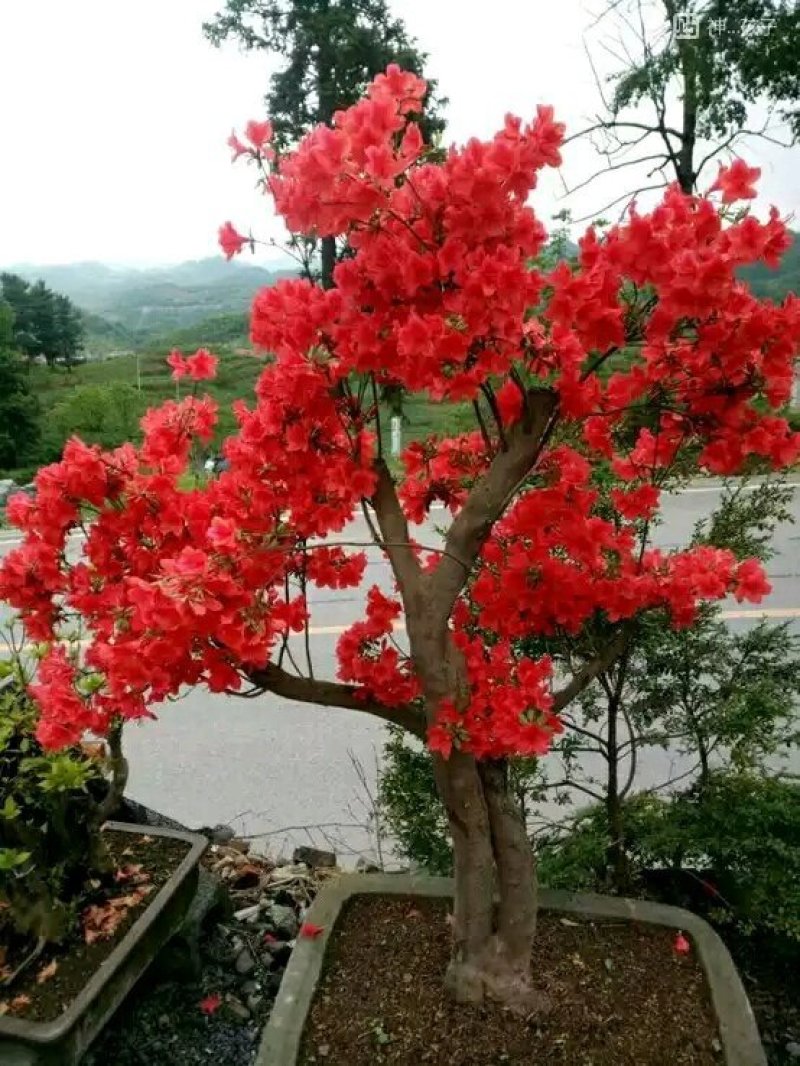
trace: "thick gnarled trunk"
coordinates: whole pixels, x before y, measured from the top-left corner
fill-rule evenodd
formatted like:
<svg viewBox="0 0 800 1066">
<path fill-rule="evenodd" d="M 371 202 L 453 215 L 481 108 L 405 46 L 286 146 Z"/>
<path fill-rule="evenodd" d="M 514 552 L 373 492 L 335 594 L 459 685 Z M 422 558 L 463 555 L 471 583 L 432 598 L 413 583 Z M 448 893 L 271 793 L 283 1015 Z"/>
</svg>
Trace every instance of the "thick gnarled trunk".
<svg viewBox="0 0 800 1066">
<path fill-rule="evenodd" d="M 435 758 L 435 778 L 449 818 L 454 852 L 455 893 L 453 923 L 453 952 L 446 979 L 447 988 L 458 1002 L 478 1004 L 488 997 L 518 1011 L 530 1014 L 546 1007 L 545 997 L 533 989 L 531 978 L 531 955 L 536 924 L 536 888 L 535 863 L 520 811 L 507 786 L 506 766 L 499 762 L 478 763 L 473 757 L 455 751 L 449 759 Z"/>
</svg>

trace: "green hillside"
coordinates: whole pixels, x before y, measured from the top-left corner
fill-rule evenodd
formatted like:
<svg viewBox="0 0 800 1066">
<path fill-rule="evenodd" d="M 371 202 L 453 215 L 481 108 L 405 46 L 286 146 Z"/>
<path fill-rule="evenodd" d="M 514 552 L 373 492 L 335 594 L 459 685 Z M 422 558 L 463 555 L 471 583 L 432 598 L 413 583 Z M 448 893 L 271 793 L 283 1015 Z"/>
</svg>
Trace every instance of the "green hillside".
<svg viewBox="0 0 800 1066">
<path fill-rule="evenodd" d="M 747 281 L 755 294 L 762 298 L 768 298 L 778 303 L 789 293 L 800 294 L 800 234 L 792 233 L 792 244 L 785 254 L 778 268 L 772 269 L 763 264 L 757 264 L 740 269 L 740 276 Z"/>
<path fill-rule="evenodd" d="M 12 267 L 13 272 L 29 280 L 41 279 L 49 286 L 68 297 L 90 316 L 87 350 L 93 355 L 112 350 L 125 350 L 170 331 L 184 329 L 210 318 L 228 314 L 246 315 L 255 292 L 295 272 L 289 262 L 278 263 L 275 268 L 267 268 L 238 261 L 226 262 L 221 256 L 162 268 L 143 269 L 117 268 L 98 263 L 77 263 L 53 266 L 24 264 Z M 98 318 L 121 331 L 117 337 L 99 325 Z M 119 339 L 120 344 L 109 347 L 107 341 Z"/>
</svg>

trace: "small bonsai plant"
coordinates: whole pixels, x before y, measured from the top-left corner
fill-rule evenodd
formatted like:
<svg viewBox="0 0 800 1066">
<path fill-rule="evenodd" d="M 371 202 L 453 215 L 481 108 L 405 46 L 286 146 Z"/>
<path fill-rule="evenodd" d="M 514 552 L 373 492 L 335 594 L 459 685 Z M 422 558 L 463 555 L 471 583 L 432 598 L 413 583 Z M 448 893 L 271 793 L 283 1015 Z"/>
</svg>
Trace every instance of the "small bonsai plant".
<svg viewBox="0 0 800 1066">
<path fill-rule="evenodd" d="M 113 879 L 114 866 L 100 829 L 122 795 L 126 770 L 118 731 L 105 743 L 77 745 L 48 752 L 36 737 L 38 711 L 28 666 L 18 658 L 0 664 L 0 929 L 12 937 L 35 938 L 39 952 L 46 943 L 64 940 L 77 926 L 81 904 L 91 887 Z M 14 973 L 0 974 L 0 983 L 10 983 Z"/>
</svg>

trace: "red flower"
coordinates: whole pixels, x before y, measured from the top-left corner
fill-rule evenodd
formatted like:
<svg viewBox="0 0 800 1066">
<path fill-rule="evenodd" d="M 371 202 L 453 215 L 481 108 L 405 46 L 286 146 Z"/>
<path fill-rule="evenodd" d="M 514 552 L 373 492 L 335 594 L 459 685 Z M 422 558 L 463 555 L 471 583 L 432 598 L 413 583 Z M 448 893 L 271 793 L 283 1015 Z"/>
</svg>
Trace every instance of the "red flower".
<svg viewBox="0 0 800 1066">
<path fill-rule="evenodd" d="M 251 119 L 246 126 L 245 133 L 247 138 L 256 150 L 262 150 L 266 144 L 272 139 L 273 133 L 273 129 L 271 123 L 267 120 L 260 122 Z"/>
<path fill-rule="evenodd" d="M 742 159 L 736 158 L 729 167 L 720 165 L 716 181 L 711 187 L 710 191 L 722 191 L 722 202 L 727 204 L 744 199 L 753 199 L 756 195 L 755 183 L 761 175 L 761 169 L 756 167 L 750 168 Z"/>
<path fill-rule="evenodd" d="M 545 273 L 529 268 L 547 238 L 529 197 L 545 167 L 559 165 L 563 128 L 545 107 L 528 124 L 510 115 L 495 136 L 450 149 L 442 162 L 433 162 L 408 118 L 423 111 L 426 83 L 394 66 L 371 83 L 365 98 L 309 133 L 270 176 L 267 188 L 290 232 L 347 237 L 353 255 L 337 265 L 334 289 L 291 277 L 259 292 L 252 305 L 251 338 L 269 354 L 250 401 L 235 401 L 224 477 L 185 484 L 196 446 L 215 436 L 218 408 L 208 397 L 166 402 L 141 418 L 143 441 L 109 451 L 70 440 L 59 461 L 38 471 L 34 497 L 16 496 L 6 511 L 23 536 L 0 560 L 0 599 L 20 614 L 28 641 L 54 643 L 34 682 L 41 740 L 53 749 L 108 730 L 111 720 L 143 718 L 188 686 L 231 691 L 274 663 L 286 633 L 304 629 L 320 589 L 357 588 L 373 559 L 324 542 L 344 530 L 365 498 L 384 499 L 397 520 L 423 521 L 438 502 L 477 529 L 466 558 L 409 545 L 388 550 L 398 578 L 417 569 L 450 591 L 438 631 L 463 657 L 463 690 L 443 694 L 428 742 L 446 758 L 456 749 L 482 759 L 544 754 L 562 729 L 552 695 L 558 682 L 549 658 L 522 655 L 520 637 L 578 635 L 599 616 L 613 623 L 664 610 L 675 627 L 692 624 L 702 603 L 734 596 L 756 602 L 770 590 L 761 565 L 708 546 L 647 550 L 642 530 L 683 467 L 735 475 L 754 455 L 780 469 L 800 454 L 800 440 L 780 414 L 790 395 L 800 336 L 800 300 L 760 301 L 741 280 L 742 265 L 776 262 L 790 240 L 780 218 L 728 220 L 711 200 L 669 188 L 653 210 L 581 239 L 576 262 Z M 402 594 L 397 582 L 369 591 L 365 611 L 337 643 L 337 674 L 349 701 L 398 708 L 424 696 L 417 662 L 394 632 L 405 626 L 404 603 L 425 601 Z M 374 377 L 388 393 L 425 393 L 436 404 L 478 409 L 474 430 L 417 441 L 404 450 L 398 488 L 382 490 L 372 390 L 342 386 Z M 487 478 L 514 473 L 503 445 L 529 434 L 539 439 L 530 476 L 508 499 L 486 491 Z M 635 310 L 643 341 L 636 360 L 610 372 L 605 353 L 624 342 L 632 293 L 653 294 Z M 739 161 L 720 173 L 723 201 L 752 196 L 756 171 Z M 210 378 L 216 359 L 204 350 L 168 358 L 175 377 Z M 58 649 L 54 637 L 77 615 L 87 639 L 80 662 Z M 228 142 L 236 155 L 270 152 L 267 123 L 250 123 L 245 138 Z M 253 241 L 226 223 L 219 232 L 228 259 Z M 599 457 L 626 483 L 608 495 L 595 475 Z M 90 512 L 82 555 L 66 549 Z M 424 159 L 409 183 L 396 180 L 414 158 Z"/>
<path fill-rule="evenodd" d="M 229 260 L 235 255 L 240 253 L 245 245 L 249 243 L 249 239 L 240 234 L 235 228 L 231 222 L 226 222 L 220 227 L 218 236 L 219 244 L 227 259 Z"/>
<path fill-rule="evenodd" d="M 318 938 L 324 931 L 324 927 L 307 922 L 305 922 L 300 927 L 299 933 L 301 937 L 308 938 Z"/>
<path fill-rule="evenodd" d="M 205 349 L 199 349 L 195 354 L 187 359 L 185 365 L 189 376 L 194 380 L 209 380 L 215 377 L 218 364 L 218 359 Z"/>
<path fill-rule="evenodd" d="M 189 371 L 186 359 L 178 350 L 172 350 L 166 360 L 167 365 L 172 368 L 172 380 L 178 381 L 187 375 Z"/>
<path fill-rule="evenodd" d="M 691 945 L 688 939 L 684 936 L 682 932 L 678 932 L 673 943 L 673 947 L 675 952 L 680 955 L 686 955 L 690 953 L 691 949 Z"/>
<path fill-rule="evenodd" d="M 213 1015 L 220 1007 L 222 1003 L 222 996 L 216 993 L 205 996 L 199 1003 L 199 1007 L 202 1012 L 208 1016 Z"/>
<path fill-rule="evenodd" d="M 231 149 L 233 153 L 232 162 L 235 162 L 242 154 L 249 154 L 250 149 L 239 140 L 234 130 L 232 131 L 226 143 Z"/>
</svg>

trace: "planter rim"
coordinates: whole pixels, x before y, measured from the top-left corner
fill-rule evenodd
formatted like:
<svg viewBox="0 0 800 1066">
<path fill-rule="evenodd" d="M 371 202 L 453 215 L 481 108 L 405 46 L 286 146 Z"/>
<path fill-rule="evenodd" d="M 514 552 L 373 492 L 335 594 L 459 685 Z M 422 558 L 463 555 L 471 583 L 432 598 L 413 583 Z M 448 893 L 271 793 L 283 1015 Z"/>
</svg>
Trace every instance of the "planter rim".
<svg viewBox="0 0 800 1066">
<path fill-rule="evenodd" d="M 200 834 L 168 828 L 136 825 L 131 823 L 107 821 L 102 830 L 146 836 L 163 837 L 186 841 L 190 847 L 183 859 L 137 919 L 69 1005 L 57 1018 L 45 1022 L 0 1016 L 0 1036 L 24 1038 L 26 1042 L 47 1045 L 56 1042 L 69 1032 L 100 993 L 110 978 L 123 964 L 136 944 L 141 941 L 170 901 L 176 888 L 190 873 L 208 846 L 208 840 Z"/>
<path fill-rule="evenodd" d="M 539 910 L 573 913 L 588 918 L 624 920 L 679 929 L 692 938 L 705 973 L 719 1030 L 726 1066 L 768 1066 L 753 1012 L 731 956 L 720 937 L 705 920 L 685 909 L 643 900 L 548 889 L 539 890 Z M 320 937 L 297 940 L 262 1038 L 255 1066 L 295 1066 L 308 1015 L 320 979 L 327 946 L 344 903 L 352 897 L 362 895 L 396 895 L 440 898 L 453 896 L 453 879 L 401 874 L 346 874 L 324 886 L 307 913 L 307 920 L 324 928 Z"/>
</svg>

